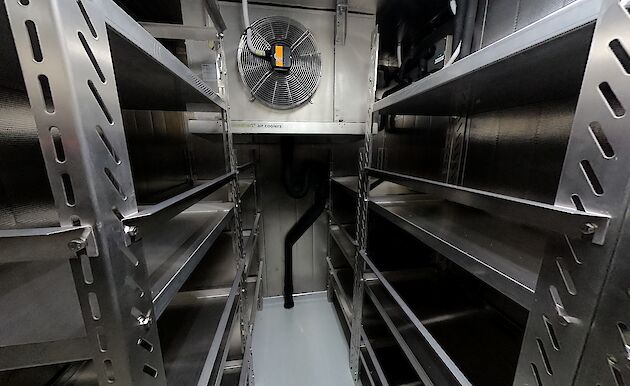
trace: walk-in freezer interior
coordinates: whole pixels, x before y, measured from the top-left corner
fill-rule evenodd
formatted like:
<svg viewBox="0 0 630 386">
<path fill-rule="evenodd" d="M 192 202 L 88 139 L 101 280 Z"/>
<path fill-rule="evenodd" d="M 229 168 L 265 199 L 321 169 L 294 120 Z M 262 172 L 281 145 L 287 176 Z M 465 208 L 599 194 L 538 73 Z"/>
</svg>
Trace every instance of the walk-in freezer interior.
<svg viewBox="0 0 630 386">
<path fill-rule="evenodd" d="M 120 385 L 404 386 L 556 386 L 575 385 L 620 386 L 630 384 L 630 274 L 627 214 L 630 196 L 626 107 L 630 101 L 630 4 L 622 0 L 152 0 L 4 0 L 0 2 L 0 386 Z"/>
</svg>

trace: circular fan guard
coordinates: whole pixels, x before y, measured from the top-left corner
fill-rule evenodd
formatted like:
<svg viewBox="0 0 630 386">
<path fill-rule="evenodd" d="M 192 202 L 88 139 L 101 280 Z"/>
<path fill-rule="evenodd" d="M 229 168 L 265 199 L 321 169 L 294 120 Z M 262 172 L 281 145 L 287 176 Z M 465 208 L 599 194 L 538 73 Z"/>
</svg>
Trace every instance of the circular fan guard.
<svg viewBox="0 0 630 386">
<path fill-rule="evenodd" d="M 255 48 L 267 51 L 276 43 L 286 43 L 291 49 L 291 67 L 288 72 L 281 72 L 273 69 L 270 61 L 265 58 L 256 56 L 248 49 L 245 34 L 241 38 L 238 51 L 238 67 L 242 79 L 249 89 L 253 97 L 268 106 L 277 109 L 288 109 L 296 107 L 308 101 L 317 89 L 321 76 L 321 58 L 314 38 L 310 31 L 296 21 L 286 17 L 274 16 L 257 20 L 251 25 L 252 35 L 252 42 Z"/>
</svg>

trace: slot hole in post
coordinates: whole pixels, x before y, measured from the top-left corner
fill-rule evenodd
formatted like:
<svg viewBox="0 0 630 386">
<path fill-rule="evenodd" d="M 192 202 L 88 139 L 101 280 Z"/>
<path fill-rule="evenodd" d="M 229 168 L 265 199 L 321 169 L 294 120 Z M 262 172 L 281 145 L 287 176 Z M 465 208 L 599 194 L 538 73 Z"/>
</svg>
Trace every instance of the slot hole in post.
<svg viewBox="0 0 630 386">
<path fill-rule="evenodd" d="M 51 114 L 55 112 L 55 107 L 51 89 L 48 77 L 44 75 L 39 75 L 38 78 L 46 111 Z"/>
<path fill-rule="evenodd" d="M 624 347 L 625 355 L 627 360 L 630 360 L 630 332 L 627 325 L 621 322 L 620 322 L 616 324 Z"/>
<path fill-rule="evenodd" d="M 49 130 L 55 151 L 56 159 L 59 163 L 64 163 L 66 159 L 65 152 L 61 136 L 60 130 L 56 127 L 52 126 Z"/>
<path fill-rule="evenodd" d="M 537 366 L 533 363 L 530 363 L 532 371 L 532 372 L 537 383 L 537 385 L 535 386 L 543 386 Z"/>
<path fill-rule="evenodd" d="M 85 51 L 89 58 L 94 68 L 102 83 L 105 83 L 106 80 L 104 75 L 90 47 L 83 34 L 84 33 L 78 32 L 78 36 L 83 46 Z"/>
<path fill-rule="evenodd" d="M 82 255 L 80 258 L 84 283 L 90 285 L 94 283 L 94 279 L 92 270 L 91 265 L 90 259 L 87 255 Z"/>
<path fill-rule="evenodd" d="M 103 362 L 104 364 L 106 377 L 108 383 L 113 383 L 115 382 L 115 378 L 112 361 L 108 359 L 107 359 Z"/>
<path fill-rule="evenodd" d="M 144 364 L 143 368 L 143 372 L 153 378 L 157 378 L 158 374 L 158 373 L 157 369 L 147 364 Z"/>
<path fill-rule="evenodd" d="M 554 349 L 557 351 L 561 348 L 560 347 L 555 330 L 552 324 L 548 318 L 544 315 L 543 316 L 543 320 L 545 324 L 550 340 Z"/>
<path fill-rule="evenodd" d="M 34 61 L 39 63 L 43 61 L 43 55 L 39 38 L 36 25 L 32 20 L 25 21 L 25 25 L 28 34 L 33 56 Z M 28 5 L 28 1 L 27 4 L 20 4 L 24 5 Z"/>
<path fill-rule="evenodd" d="M 615 39 L 609 43 L 609 47 L 627 74 L 630 74 L 630 57 L 619 40 Z"/>
<path fill-rule="evenodd" d="M 113 119 L 102 98 L 100 94 L 91 80 L 88 80 L 88 85 L 92 93 L 98 104 L 105 116 L 107 120 L 110 124 L 113 124 Z"/>
<path fill-rule="evenodd" d="M 571 295 L 577 295 L 577 290 L 571 275 L 565 266 L 564 260 L 559 256 L 556 260 L 556 264 L 564 283 L 568 293 Z"/>
<path fill-rule="evenodd" d="M 551 365 L 542 341 L 539 337 L 536 340 L 538 348 L 546 370 L 549 375 L 553 375 L 553 371 L 551 367 Z"/>
<path fill-rule="evenodd" d="M 578 194 L 572 194 L 571 197 L 571 199 L 574 205 L 578 211 L 580 211 L 585 212 L 585 208 L 581 199 Z"/>
<path fill-rule="evenodd" d="M 611 369 L 613 376 L 614 379 L 617 386 L 626 386 L 626 384 L 623 377 L 621 372 L 614 361 L 610 357 L 608 360 L 610 369 Z"/>
<path fill-rule="evenodd" d="M 118 193 L 123 200 L 127 200 L 127 197 L 122 190 L 120 185 L 116 178 L 115 178 L 113 174 L 108 168 L 104 168 L 104 171 L 110 182 L 114 188 Z"/>
<path fill-rule="evenodd" d="M 613 148 L 604 132 L 600 123 L 595 121 L 589 124 L 589 130 L 604 158 L 609 159 L 614 157 L 615 153 Z"/>
<path fill-rule="evenodd" d="M 144 349 L 149 352 L 153 352 L 154 346 L 153 348 L 153 344 L 146 340 L 142 338 L 139 338 L 137 342 L 138 345 Z"/>
<path fill-rule="evenodd" d="M 121 162 L 113 148 L 113 147 L 108 139 L 105 134 L 101 126 L 97 125 L 96 128 L 97 133 L 99 136 L 105 147 L 116 164 L 120 164 Z"/>
<path fill-rule="evenodd" d="M 600 91 L 605 100 L 612 111 L 615 117 L 620 117 L 624 116 L 626 111 L 625 109 L 616 95 L 608 82 L 602 82 L 599 86 Z"/>
<path fill-rule="evenodd" d="M 103 353 L 108 351 L 108 347 L 107 338 L 104 331 L 104 328 L 100 326 L 96 328 L 97 338 L 99 346 L 99 351 Z"/>
<path fill-rule="evenodd" d="M 90 308 L 92 319 L 96 321 L 100 320 L 101 316 L 101 312 L 100 307 L 96 293 L 92 292 L 88 292 L 88 300 Z"/>
<path fill-rule="evenodd" d="M 77 0 L 77 3 L 79 7 L 83 17 L 92 35 L 96 40 L 97 36 L 98 38 L 97 33 L 85 8 L 84 5 L 81 0 Z"/>
<path fill-rule="evenodd" d="M 73 207 L 76 203 L 74 192 L 72 185 L 72 183 L 69 175 L 65 173 L 61 175 L 62 182 L 67 206 Z"/>
<path fill-rule="evenodd" d="M 594 194 L 600 196 L 604 194 L 604 190 L 591 164 L 588 160 L 580 160 L 580 166 Z"/>
</svg>

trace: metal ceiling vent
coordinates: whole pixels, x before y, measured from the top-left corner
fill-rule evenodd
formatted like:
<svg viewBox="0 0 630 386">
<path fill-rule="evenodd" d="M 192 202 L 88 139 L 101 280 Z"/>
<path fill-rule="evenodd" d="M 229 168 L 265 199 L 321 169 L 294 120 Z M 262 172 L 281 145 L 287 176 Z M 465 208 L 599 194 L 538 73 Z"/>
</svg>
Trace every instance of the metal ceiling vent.
<svg viewBox="0 0 630 386">
<path fill-rule="evenodd" d="M 238 51 L 238 65 L 241 78 L 251 92 L 252 100 L 256 99 L 262 103 L 274 109 L 290 109 L 301 105 L 310 99 L 318 87 L 321 76 L 321 59 L 314 36 L 300 23 L 287 17 L 273 16 L 257 20 L 251 26 L 252 46 L 259 52 L 264 52 L 265 56 L 257 55 L 248 48 L 246 33 L 241 38 Z"/>
</svg>

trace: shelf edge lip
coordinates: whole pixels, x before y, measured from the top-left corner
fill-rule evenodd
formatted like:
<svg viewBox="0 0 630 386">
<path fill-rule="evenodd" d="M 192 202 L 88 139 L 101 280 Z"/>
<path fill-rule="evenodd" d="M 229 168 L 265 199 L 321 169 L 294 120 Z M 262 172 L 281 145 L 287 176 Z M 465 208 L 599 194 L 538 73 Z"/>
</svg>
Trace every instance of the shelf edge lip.
<svg viewBox="0 0 630 386">
<path fill-rule="evenodd" d="M 0 347 L 0 353 L 3 359 L 0 363 L 0 371 L 7 371 L 33 367 L 73 362 L 93 359 L 89 349 L 91 344 L 87 337 L 78 337 L 53 341 L 22 344 L 6 346 Z M 27 361 L 21 360 L 28 357 Z"/>
<path fill-rule="evenodd" d="M 535 290 L 519 280 L 508 275 L 499 269 L 484 262 L 483 260 L 448 242 L 437 235 L 422 227 L 416 225 L 395 213 L 391 212 L 374 201 L 370 201 L 370 208 L 393 224 L 412 235 L 462 268 L 480 280 L 486 283 L 530 311 L 534 298 Z M 483 267 L 485 273 L 490 273 L 494 276 L 500 278 L 500 283 L 505 283 L 508 285 L 495 285 L 487 275 L 479 275 L 476 271 L 469 266 L 472 264 Z M 432 245 L 438 242 L 443 247 L 436 247 Z M 412 232 L 406 226 L 414 228 Z M 453 257 L 454 253 L 459 256 Z"/>
<path fill-rule="evenodd" d="M 364 251 L 360 250 L 359 255 L 370 268 L 377 277 L 380 283 L 409 320 L 427 343 L 427 347 L 431 349 L 439 359 L 443 368 L 447 370 L 451 377 L 456 381 L 458 385 L 467 386 L 473 386 L 466 377 L 439 344 L 418 318 L 391 285 L 365 253 Z M 399 333 L 397 329 L 389 327 L 395 335 Z M 374 295 L 373 300 L 377 299 L 369 287 L 365 289 Z M 426 382 L 431 380 L 425 372 L 427 380 L 423 379 Z M 381 313 L 383 317 L 387 316 Z M 425 369 L 420 365 L 423 371 Z"/>
<path fill-rule="evenodd" d="M 451 202 L 478 209 L 506 220 L 569 236 L 579 237 L 583 235 L 581 229 L 586 223 L 594 224 L 596 228 L 592 242 L 599 245 L 603 244 L 610 219 L 608 215 L 590 212 L 584 212 L 574 209 L 557 206 L 494 193 L 440 182 L 409 175 L 373 168 L 366 168 L 368 175 L 402 185 L 419 192 L 428 193 Z"/>
<path fill-rule="evenodd" d="M 202 370 L 197 383 L 198 386 L 203 386 L 207 385 L 212 377 L 216 361 L 221 350 L 222 343 L 225 333 L 229 333 L 230 321 L 236 312 L 238 303 L 236 302 L 236 298 L 240 295 L 240 291 L 242 283 L 242 275 L 245 264 L 241 264 L 240 267 L 236 273 L 235 278 L 230 290 L 225 306 L 210 347 L 207 353 Z M 219 367 L 218 371 L 223 371 Z"/>
<path fill-rule="evenodd" d="M 332 267 L 332 263 L 328 257 L 327 260 L 329 269 L 334 281 L 333 292 L 337 298 L 347 326 L 351 331 L 351 321 L 347 319 L 345 309 L 347 308 L 352 315 L 352 312 L 347 295 L 343 289 L 335 269 Z M 379 362 L 370 344 L 363 328 L 361 328 L 361 337 L 368 350 L 368 354 L 375 365 L 377 374 L 383 386 L 389 386 Z M 365 362 L 362 352 L 360 354 L 362 361 Z"/>
<path fill-rule="evenodd" d="M 172 74 L 187 83 L 200 94 L 207 98 L 209 103 L 213 103 L 221 109 L 226 111 L 226 105 L 225 101 L 192 72 L 189 68 L 176 58 L 165 48 L 146 30 L 112 0 L 103 0 L 101 3 L 101 9 L 105 16 L 106 24 L 124 37 L 136 47 L 166 68 Z"/>
<path fill-rule="evenodd" d="M 339 248 L 346 259 L 349 265 L 352 267 L 354 263 L 355 256 L 357 246 L 350 237 L 345 233 L 344 235 L 344 230 L 339 224 L 334 223 L 329 226 L 329 231 L 333 239 Z M 344 247 L 344 239 L 346 243 L 352 244 L 353 248 L 353 252 Z"/>
<path fill-rule="evenodd" d="M 253 343 L 253 339 L 255 319 L 258 308 L 258 301 L 260 294 L 262 280 L 264 261 L 260 260 L 259 266 L 251 307 L 249 318 L 248 330 L 247 332 L 245 353 L 243 357 L 243 361 L 239 378 L 239 386 L 246 385 L 242 383 L 244 379 L 247 380 L 247 373 L 252 365 L 252 352 L 251 347 Z"/>
<path fill-rule="evenodd" d="M 251 260 L 255 252 L 254 248 L 257 244 L 257 240 L 259 232 L 259 221 L 261 217 L 261 213 L 257 213 L 252 227 L 252 232 L 245 247 L 244 264 L 244 271 L 246 275 L 249 271 L 249 267 L 251 263 Z"/>
<path fill-rule="evenodd" d="M 160 223 L 168 220 L 174 217 L 199 201 L 204 197 L 212 193 L 236 177 L 236 173 L 232 171 L 196 187 L 190 189 L 184 192 L 141 211 L 126 217 L 122 221 L 125 226 L 134 226 L 141 227 L 154 222 Z"/>
<path fill-rule="evenodd" d="M 362 328 L 362 339 L 369 357 L 374 366 L 375 371 L 378 378 L 382 386 L 389 386 L 389 382 L 388 382 L 384 372 L 376 354 L 374 351 L 372 346 L 365 332 Z M 368 367 L 364 357 L 362 356 L 363 361 L 365 366 Z"/>
<path fill-rule="evenodd" d="M 146 30 L 156 39 L 160 38 L 165 39 L 176 39 L 198 41 L 209 41 L 217 38 L 217 28 L 205 26 L 205 27 L 171 23 L 151 22 L 139 22 L 138 24 Z"/>
<path fill-rule="evenodd" d="M 358 194 L 358 190 L 353 189 L 339 181 L 338 178 L 344 178 L 342 177 L 334 177 L 330 179 L 333 182 L 338 186 L 344 189 L 345 192 L 354 196 Z M 348 176 L 346 177 L 351 177 L 358 178 L 357 176 Z"/>
<path fill-rule="evenodd" d="M 0 263 L 30 262 L 35 261 L 67 260 L 77 257 L 75 251 L 70 248 L 70 244 L 76 244 L 79 251 L 84 249 L 88 257 L 98 257 L 98 248 L 90 225 L 80 226 L 54 227 L 19 229 L 0 230 Z"/>
<path fill-rule="evenodd" d="M 180 289 L 199 263 L 205 254 L 212 246 L 218 237 L 223 231 L 233 216 L 234 212 L 234 208 L 232 207 L 226 211 L 220 221 L 206 234 L 201 242 L 196 247 L 186 260 L 168 280 L 165 285 L 156 289 L 152 288 L 151 292 L 153 294 L 153 305 L 156 318 L 160 317 L 175 297 Z"/>
<path fill-rule="evenodd" d="M 239 173 L 250 168 L 254 167 L 255 163 L 250 161 L 243 164 L 237 166 L 237 169 Z"/>
<path fill-rule="evenodd" d="M 374 103 L 373 108 L 374 112 L 389 108 L 410 98 L 440 87 L 460 78 L 467 76 L 482 69 L 507 59 L 513 56 L 561 36 L 595 21 L 600 13 L 601 1 L 597 0 L 578 0 L 505 37 L 437 72 L 419 80 L 404 88 Z M 512 48 L 514 41 L 526 41 L 528 44 L 521 44 L 516 47 Z M 491 60 L 485 59 L 490 56 Z"/>
</svg>

